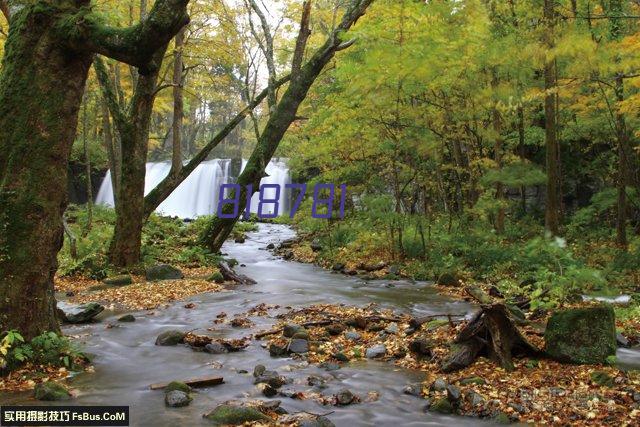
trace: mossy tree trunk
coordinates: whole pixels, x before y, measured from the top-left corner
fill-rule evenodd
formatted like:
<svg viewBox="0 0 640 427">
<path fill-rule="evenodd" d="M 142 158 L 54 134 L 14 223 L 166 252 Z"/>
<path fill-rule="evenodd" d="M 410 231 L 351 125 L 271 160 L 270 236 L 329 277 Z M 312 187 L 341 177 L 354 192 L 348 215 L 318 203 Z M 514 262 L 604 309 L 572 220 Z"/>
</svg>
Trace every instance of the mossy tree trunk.
<svg viewBox="0 0 640 427">
<path fill-rule="evenodd" d="M 349 3 L 341 21 L 333 31 L 322 47 L 313 53 L 308 61 L 302 66 L 302 58 L 309 33 L 308 27 L 310 8 L 309 3 L 305 2 L 298 39 L 292 64 L 291 81 L 288 88 L 273 109 L 255 148 L 238 180 L 241 187 L 240 206 L 240 215 L 246 206 L 246 186 L 252 184 L 254 189 L 258 189 L 261 180 L 265 175 L 265 169 L 275 152 L 286 131 L 295 119 L 298 108 L 306 97 L 309 89 L 325 66 L 334 56 L 337 51 L 347 48 L 353 44 L 353 40 L 342 42 L 340 37 L 351 28 L 364 13 L 373 0 L 354 0 Z M 218 252 L 239 218 L 224 218 L 216 217 L 208 225 L 201 237 L 202 242 L 211 252 Z M 225 209 L 232 207 L 228 204 Z"/>
<path fill-rule="evenodd" d="M 29 339 L 45 331 L 59 331 L 54 294 L 53 280 L 57 267 L 56 257 L 63 240 L 63 214 L 67 204 L 66 184 L 69 155 L 76 131 L 78 115 L 89 67 L 96 52 L 139 66 L 147 62 L 151 53 L 164 44 L 189 20 L 185 9 L 187 0 L 158 0 L 147 22 L 125 29 L 105 27 L 90 10 L 88 1 L 24 1 L 14 0 L 7 3 L 6 12 L 10 25 L 0 77 L 0 331 L 16 329 Z"/>
</svg>

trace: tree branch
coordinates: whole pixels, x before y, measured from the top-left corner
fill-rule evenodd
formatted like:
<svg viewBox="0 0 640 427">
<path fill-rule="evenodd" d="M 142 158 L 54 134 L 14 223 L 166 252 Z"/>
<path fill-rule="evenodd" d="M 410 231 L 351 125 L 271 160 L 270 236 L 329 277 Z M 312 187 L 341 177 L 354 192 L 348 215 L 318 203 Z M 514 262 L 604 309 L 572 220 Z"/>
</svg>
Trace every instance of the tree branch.
<svg viewBox="0 0 640 427">
<path fill-rule="evenodd" d="M 85 8 L 76 14 L 75 19 L 67 20 L 59 28 L 67 38 L 71 46 L 78 49 L 91 51 L 117 60 L 139 68 L 140 74 L 148 74 L 150 65 L 156 51 L 166 45 L 189 20 L 186 8 L 189 0 L 157 0 L 146 19 L 138 24 L 127 28 L 115 28 L 103 24 L 97 15 Z"/>
<path fill-rule="evenodd" d="M 294 75 L 298 73 L 301 67 L 303 61 L 305 49 L 307 44 L 308 39 L 311 33 L 309 25 L 311 10 L 311 0 L 304 0 L 303 9 L 299 32 L 297 39 L 292 62 L 291 73 Z"/>
<path fill-rule="evenodd" d="M 97 56 L 94 59 L 93 65 L 102 95 L 113 118 L 115 126 L 121 131 L 123 126 L 126 121 L 126 118 L 115 91 L 115 88 L 109 76 L 104 62 L 101 57 Z"/>
</svg>

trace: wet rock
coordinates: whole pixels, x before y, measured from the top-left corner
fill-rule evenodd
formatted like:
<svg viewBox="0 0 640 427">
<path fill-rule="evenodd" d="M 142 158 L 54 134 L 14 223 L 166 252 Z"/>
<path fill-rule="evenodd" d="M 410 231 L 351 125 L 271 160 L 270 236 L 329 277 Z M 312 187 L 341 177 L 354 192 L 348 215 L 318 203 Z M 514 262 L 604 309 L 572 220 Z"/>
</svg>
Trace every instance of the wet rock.
<svg viewBox="0 0 640 427">
<path fill-rule="evenodd" d="M 431 344 L 429 341 L 423 338 L 416 338 L 410 342 L 409 346 L 409 350 L 419 356 L 424 357 L 432 357 Z"/>
<path fill-rule="evenodd" d="M 234 240 L 235 243 L 241 244 L 245 243 L 246 239 L 244 235 L 240 236 L 237 236 Z"/>
<path fill-rule="evenodd" d="M 348 318 L 345 322 L 347 326 L 355 327 L 361 329 L 365 329 L 367 326 L 367 321 L 365 317 L 361 316 L 356 316 L 354 317 Z"/>
<path fill-rule="evenodd" d="M 208 281 L 218 283 L 223 283 L 224 281 L 225 280 L 223 274 L 218 271 L 219 272 L 215 272 L 208 277 L 207 280 Z"/>
<path fill-rule="evenodd" d="M 488 294 L 493 297 L 498 298 L 502 298 L 504 297 L 500 290 L 494 285 L 492 285 L 489 289 Z"/>
<path fill-rule="evenodd" d="M 362 337 L 361 334 L 355 331 L 348 331 L 344 333 L 346 339 L 350 341 L 357 341 L 361 340 Z"/>
<path fill-rule="evenodd" d="M 373 323 L 375 324 L 371 324 L 366 327 L 366 330 L 373 332 L 378 332 L 384 330 L 385 326 L 383 324 L 379 323 Z"/>
<path fill-rule="evenodd" d="M 248 371 L 244 369 L 240 369 L 236 371 L 238 372 L 236 373 L 243 374 L 248 374 Z M 219 366 L 222 367 L 222 365 Z"/>
<path fill-rule="evenodd" d="M 203 417 L 219 425 L 237 425 L 257 421 L 270 422 L 271 419 L 255 408 L 248 406 L 241 406 L 225 404 L 221 404 Z"/>
<path fill-rule="evenodd" d="M 413 396 L 420 397 L 422 393 L 422 388 L 420 384 L 408 384 L 410 385 L 406 385 L 403 389 L 403 393 L 409 395 Z"/>
<path fill-rule="evenodd" d="M 339 361 L 343 362 L 347 362 L 350 360 L 348 356 L 342 352 L 335 352 L 337 353 L 333 354 L 333 358 L 334 358 Z"/>
<path fill-rule="evenodd" d="M 307 378 L 307 382 L 309 386 L 313 386 L 323 388 L 325 387 L 326 380 L 322 377 L 317 375 L 312 375 Z"/>
<path fill-rule="evenodd" d="M 269 243 L 266 247 L 266 249 L 270 250 L 275 249 L 275 244 L 273 243 Z"/>
<path fill-rule="evenodd" d="M 169 392 L 165 394 L 165 405 L 171 407 L 183 407 L 187 406 L 191 403 L 192 399 L 189 394 L 179 390 L 175 390 Z"/>
<path fill-rule="evenodd" d="M 146 270 L 146 279 L 149 281 L 172 280 L 183 279 L 184 277 L 183 273 L 177 268 L 167 264 L 160 264 L 155 266 L 151 267 Z"/>
<path fill-rule="evenodd" d="M 291 388 L 287 388 L 279 391 L 279 395 L 285 397 L 295 399 L 298 394 L 299 393 L 295 390 Z"/>
<path fill-rule="evenodd" d="M 82 310 L 80 312 L 73 314 L 66 314 L 66 322 L 73 324 L 78 324 L 87 323 L 91 321 L 99 314 L 104 310 L 104 306 L 100 304 L 94 302 L 78 307 Z"/>
<path fill-rule="evenodd" d="M 340 271 L 344 270 L 346 266 L 345 265 L 344 263 L 335 263 L 334 265 L 333 263 L 332 270 L 335 271 Z"/>
<path fill-rule="evenodd" d="M 381 344 L 377 344 L 372 347 L 368 348 L 365 353 L 365 357 L 369 359 L 377 358 L 382 357 L 386 354 L 386 348 L 385 346 Z"/>
<path fill-rule="evenodd" d="M 269 347 L 269 352 L 271 357 L 278 357 L 283 356 L 287 354 L 287 350 L 285 346 L 277 345 L 279 344 L 272 343 Z"/>
<path fill-rule="evenodd" d="M 396 334 L 399 332 L 399 328 L 397 324 L 398 323 L 392 323 L 383 330 L 389 334 Z"/>
<path fill-rule="evenodd" d="M 289 345 L 289 350 L 290 352 L 299 354 L 308 352 L 309 348 L 308 341 L 304 339 L 292 339 Z"/>
<path fill-rule="evenodd" d="M 354 402 L 355 398 L 355 395 L 349 390 L 345 388 L 341 390 L 335 395 L 336 399 L 336 404 L 341 406 L 345 406 L 350 404 Z"/>
<path fill-rule="evenodd" d="M 494 422 L 498 424 L 511 424 L 511 421 L 510 416 L 503 412 L 498 412 L 493 418 Z"/>
<path fill-rule="evenodd" d="M 455 411 L 450 401 L 446 398 L 435 399 L 429 406 L 429 411 L 444 414 L 451 414 Z"/>
<path fill-rule="evenodd" d="M 119 322 L 134 322 L 136 321 L 135 317 L 131 314 L 127 314 L 125 315 L 124 315 L 119 318 L 118 319 Z"/>
<path fill-rule="evenodd" d="M 367 272 L 372 272 L 381 270 L 386 267 L 387 264 L 384 262 L 378 262 L 380 263 L 372 264 L 367 264 L 363 263 L 358 265 L 357 268 L 361 270 L 363 270 Z"/>
<path fill-rule="evenodd" d="M 274 387 L 267 383 L 263 384 L 262 385 L 262 394 L 266 397 L 272 397 L 278 394 L 278 390 Z"/>
<path fill-rule="evenodd" d="M 469 385 L 471 384 L 482 385 L 486 383 L 484 379 L 480 377 L 476 376 L 474 377 L 470 377 L 460 380 L 460 384 L 463 385 Z"/>
<path fill-rule="evenodd" d="M 446 387 L 447 393 L 447 399 L 453 404 L 457 405 L 458 403 L 461 399 L 461 392 L 459 388 L 454 385 L 451 384 Z"/>
<path fill-rule="evenodd" d="M 510 407 L 515 411 L 521 415 L 526 413 L 526 408 L 522 405 L 515 403 L 509 403 L 509 407 Z"/>
<path fill-rule="evenodd" d="M 310 247 L 311 248 L 313 252 L 318 252 L 322 250 L 322 246 L 319 240 L 317 239 L 316 239 L 311 242 Z"/>
<path fill-rule="evenodd" d="M 430 391 L 432 391 L 441 392 L 446 390 L 448 385 L 446 381 L 442 378 L 438 378 L 432 383 L 430 387 Z"/>
<path fill-rule="evenodd" d="M 304 330 L 303 331 L 299 331 L 294 334 L 291 338 L 294 339 L 300 339 L 307 340 L 307 342 L 310 338 L 308 331 Z"/>
<path fill-rule="evenodd" d="M 324 362 L 318 365 L 319 367 L 324 369 L 327 371 L 333 371 L 338 370 L 341 368 L 339 364 L 331 362 Z"/>
<path fill-rule="evenodd" d="M 286 250 L 288 251 L 284 252 L 283 257 L 284 260 L 290 260 L 294 258 L 294 255 L 292 251 L 290 250 Z"/>
<path fill-rule="evenodd" d="M 595 371 L 590 374 L 591 381 L 596 384 L 601 386 L 612 387 L 615 385 L 615 379 L 603 371 Z"/>
<path fill-rule="evenodd" d="M 387 288 L 395 288 L 396 286 L 397 285 L 390 283 L 388 283 L 384 285 L 386 289 Z"/>
<path fill-rule="evenodd" d="M 66 387 L 61 384 L 50 381 L 46 381 L 48 382 L 41 383 L 35 386 L 34 393 L 35 399 L 43 401 L 57 401 L 68 400 L 72 397 L 70 393 Z"/>
<path fill-rule="evenodd" d="M 621 347 L 627 348 L 631 346 L 630 345 L 629 341 L 625 336 L 620 333 L 616 333 L 616 338 L 617 344 Z"/>
<path fill-rule="evenodd" d="M 297 332 L 307 332 L 305 328 L 297 324 L 286 324 L 283 328 L 283 336 L 289 338 L 293 337 Z"/>
<path fill-rule="evenodd" d="M 486 401 L 484 397 L 478 393 L 472 390 L 471 390 L 466 393 L 465 397 L 468 402 L 475 408 L 480 406 L 484 406 L 485 402 Z"/>
<path fill-rule="evenodd" d="M 127 274 L 122 274 L 124 275 L 118 275 L 110 277 L 107 278 L 103 280 L 103 283 L 107 285 L 118 286 L 123 286 L 127 285 L 132 284 L 132 279 L 131 275 Z"/>
<path fill-rule="evenodd" d="M 213 341 L 205 346 L 204 351 L 211 354 L 221 354 L 228 353 L 228 349 L 222 344 L 218 342 Z"/>
<path fill-rule="evenodd" d="M 253 376 L 255 377 L 259 377 L 265 373 L 266 369 L 264 365 L 257 365 L 254 367 Z"/>
<path fill-rule="evenodd" d="M 357 270 L 353 269 L 346 269 L 342 272 L 347 275 L 354 276 L 358 274 Z"/>
<path fill-rule="evenodd" d="M 254 384 L 268 384 L 272 387 L 276 389 L 280 388 L 280 387 L 286 383 L 286 378 L 280 375 L 275 371 L 266 371 L 261 375 L 254 380 Z"/>
<path fill-rule="evenodd" d="M 456 273 L 454 272 L 444 272 L 438 277 L 437 284 L 443 286 L 458 286 L 459 284 L 459 280 Z"/>
<path fill-rule="evenodd" d="M 325 331 L 330 335 L 335 336 L 340 334 L 346 329 L 345 325 L 344 325 L 340 323 L 334 323 L 325 327 Z"/>
<path fill-rule="evenodd" d="M 156 339 L 155 345 L 164 346 L 174 346 L 182 342 L 186 334 L 180 331 L 174 330 L 170 330 L 161 333 Z"/>
<path fill-rule="evenodd" d="M 615 355 L 617 349 L 615 325 L 615 315 L 612 306 L 601 306 L 591 308 L 569 309 L 555 312 L 548 321 L 544 336 L 546 344 L 546 351 L 549 356 L 561 362 L 584 364 L 604 364 L 609 356 Z"/>
<path fill-rule="evenodd" d="M 190 393 L 192 388 L 183 382 L 177 381 L 171 381 L 164 389 L 164 393 L 168 393 L 172 391 L 180 391 L 186 393 Z"/>
</svg>

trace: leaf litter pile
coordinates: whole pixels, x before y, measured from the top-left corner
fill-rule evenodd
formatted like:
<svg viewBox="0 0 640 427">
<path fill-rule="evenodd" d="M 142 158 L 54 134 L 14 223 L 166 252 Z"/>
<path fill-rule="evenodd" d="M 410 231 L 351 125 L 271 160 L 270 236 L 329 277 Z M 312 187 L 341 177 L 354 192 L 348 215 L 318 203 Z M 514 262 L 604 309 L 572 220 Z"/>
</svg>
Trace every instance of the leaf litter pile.
<svg viewBox="0 0 640 427">
<path fill-rule="evenodd" d="M 449 353 L 452 340 L 466 325 L 469 321 L 436 316 L 416 328 L 410 316 L 378 308 L 374 303 L 363 307 L 322 304 L 289 311 L 277 316 L 280 320 L 274 329 L 257 333 L 254 337 L 268 339 L 267 346 L 272 355 L 290 354 L 295 358 L 306 358 L 308 362 L 323 366 L 345 364 L 352 360 L 371 358 L 392 362 L 401 367 L 419 370 L 425 373 L 425 380 L 421 385 L 404 392 L 423 396 L 436 412 L 441 410 L 440 402 L 448 400 L 447 413 L 540 424 L 605 425 L 640 425 L 640 375 L 637 371 L 625 372 L 613 367 L 606 366 L 562 364 L 548 359 L 514 358 L 515 371 L 508 372 L 486 358 L 479 358 L 472 365 L 447 375 L 440 370 Z M 544 343 L 540 331 L 534 327 L 527 326 L 520 330 L 529 341 L 542 348 Z M 297 354 L 289 348 L 297 338 L 307 338 L 309 347 L 305 354 Z"/>
</svg>

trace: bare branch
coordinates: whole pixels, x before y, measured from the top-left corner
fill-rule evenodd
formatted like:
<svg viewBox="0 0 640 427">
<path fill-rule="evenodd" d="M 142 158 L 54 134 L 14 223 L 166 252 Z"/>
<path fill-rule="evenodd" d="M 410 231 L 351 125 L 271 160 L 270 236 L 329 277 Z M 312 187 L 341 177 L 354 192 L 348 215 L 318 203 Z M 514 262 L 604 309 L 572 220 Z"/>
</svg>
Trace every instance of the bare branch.
<svg viewBox="0 0 640 427">
<path fill-rule="evenodd" d="M 299 33 L 296 42 L 292 63 L 291 73 L 295 76 L 299 71 L 301 67 L 308 39 L 311 33 L 309 25 L 311 10 L 311 0 L 306 0 L 303 4 L 303 10 L 301 20 Z"/>
</svg>

